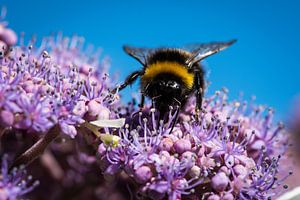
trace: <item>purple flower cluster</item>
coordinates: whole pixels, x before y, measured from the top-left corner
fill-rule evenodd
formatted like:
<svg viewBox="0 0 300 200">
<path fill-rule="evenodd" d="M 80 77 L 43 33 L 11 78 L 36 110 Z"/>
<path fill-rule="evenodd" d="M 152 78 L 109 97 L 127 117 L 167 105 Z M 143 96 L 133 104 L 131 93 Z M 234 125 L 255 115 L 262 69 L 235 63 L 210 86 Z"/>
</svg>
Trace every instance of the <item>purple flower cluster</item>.
<svg viewBox="0 0 300 200">
<path fill-rule="evenodd" d="M 60 35 L 56 37 L 51 37 L 43 39 L 41 46 L 34 49 L 32 40 L 28 45 L 21 44 L 21 46 L 11 48 L 7 54 L 3 49 L 0 58 L 0 120 L 2 128 L 9 127 L 30 132 L 45 133 L 53 126 L 59 125 L 61 131 L 73 138 L 77 135 L 76 127 L 87 120 L 108 119 L 111 114 L 109 109 L 112 103 L 104 98 L 108 94 L 107 67 L 108 64 L 106 60 L 98 62 L 99 52 L 93 53 L 90 49 L 86 52 L 83 51 L 84 46 L 83 39 L 79 37 L 65 38 Z"/>
<path fill-rule="evenodd" d="M 181 114 L 180 120 L 170 134 L 170 130 L 177 110 L 172 108 L 166 121 L 158 120 L 156 109 L 150 109 L 149 114 L 140 113 L 137 119 L 130 119 L 128 124 L 116 134 L 102 137 L 102 142 L 98 149 L 102 169 L 105 174 L 113 175 L 126 173 L 139 186 L 134 192 L 153 199 L 162 199 L 166 198 L 170 200 L 183 199 L 231 200 L 236 199 L 269 199 L 277 194 L 281 187 L 287 187 L 282 183 L 289 174 L 284 175 L 280 173 L 279 163 L 286 150 L 288 144 L 282 124 L 273 125 L 272 120 L 273 113 L 271 109 L 265 109 L 261 106 L 257 107 L 236 101 L 228 103 L 226 92 L 219 92 L 205 100 L 203 110 L 199 117 L 200 121 L 196 122 L 192 113 L 195 104 L 193 98 Z"/>
<path fill-rule="evenodd" d="M 8 172 L 7 155 L 2 156 L 2 164 L 0 180 L 0 199 L 3 200 L 14 200 L 18 199 L 27 193 L 31 192 L 39 183 L 39 181 L 34 181 L 32 180 L 32 176 L 26 176 L 26 171 L 22 167 L 18 169 L 17 168 L 13 169 L 10 173 Z"/>
<path fill-rule="evenodd" d="M 0 154 L 2 162 L 2 170 L 0 176 L 0 199 L 16 199 L 33 190 L 37 184 L 30 176 L 26 179 L 24 167 L 8 170 L 7 159 L 4 153 L 23 154 L 15 160 L 13 166 L 28 165 L 48 147 L 41 159 L 30 166 L 34 175 L 41 178 L 41 186 L 31 194 L 33 198 L 40 199 L 39 195 L 45 191 L 50 194 L 46 199 L 84 199 L 128 199 L 129 194 L 144 199 L 167 199 L 172 200 L 187 199 L 228 200 L 239 199 L 244 200 L 248 199 L 267 200 L 278 195 L 282 189 L 287 187 L 283 182 L 290 174 L 281 164 L 288 146 L 288 139 L 282 124 L 274 125 L 273 110 L 242 101 L 228 101 L 227 91 L 217 92 L 213 95 L 204 99 L 202 110 L 195 119 L 195 99 L 191 98 L 187 105 L 179 114 L 179 119 L 173 128 L 178 110 L 171 107 L 167 116 L 159 116 L 159 111 L 154 108 L 148 108 L 143 112 L 138 113 L 134 101 L 126 105 L 119 101 L 119 96 L 108 91 L 114 87 L 108 76 L 108 59 L 99 60 L 100 52 L 84 45 L 84 39 L 78 36 L 64 37 L 60 34 L 42 39 L 40 46 L 36 46 L 34 37 L 27 45 L 21 35 L 19 46 L 15 46 L 17 37 L 4 20 L 5 9 L 0 18 Z M 59 131 L 68 136 L 56 139 Z M 124 191 L 120 186 L 127 186 L 129 192 Z M 99 163 L 103 176 L 99 172 Z M 12 142 L 19 145 L 8 145 Z M 116 183 L 110 184 L 113 179 Z"/>
</svg>

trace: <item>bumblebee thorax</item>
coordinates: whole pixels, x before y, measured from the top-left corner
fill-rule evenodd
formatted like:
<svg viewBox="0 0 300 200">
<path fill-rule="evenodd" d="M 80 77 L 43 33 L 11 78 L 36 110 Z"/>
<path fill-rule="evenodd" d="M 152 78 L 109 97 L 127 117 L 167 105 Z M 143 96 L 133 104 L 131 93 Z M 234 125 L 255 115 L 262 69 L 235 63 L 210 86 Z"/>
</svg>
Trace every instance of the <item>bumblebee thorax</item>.
<svg viewBox="0 0 300 200">
<path fill-rule="evenodd" d="M 158 61 L 146 67 L 144 74 L 141 77 L 142 83 L 145 84 L 152 81 L 162 75 L 166 76 L 167 77 L 174 77 L 177 79 L 179 79 L 182 84 L 186 87 L 190 89 L 193 87 L 194 78 L 194 74 L 191 72 L 189 72 L 188 68 L 184 65 L 175 61 Z"/>
</svg>

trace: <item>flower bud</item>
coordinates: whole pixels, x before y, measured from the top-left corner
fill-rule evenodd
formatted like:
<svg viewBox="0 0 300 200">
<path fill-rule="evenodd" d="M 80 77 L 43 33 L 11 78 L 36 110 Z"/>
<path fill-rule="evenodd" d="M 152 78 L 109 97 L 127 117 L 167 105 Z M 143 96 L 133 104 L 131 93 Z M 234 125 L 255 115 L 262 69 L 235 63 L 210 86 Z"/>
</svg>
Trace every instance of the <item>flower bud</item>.
<svg viewBox="0 0 300 200">
<path fill-rule="evenodd" d="M 100 113 L 98 115 L 97 119 L 104 120 L 105 119 L 109 119 L 110 115 L 110 110 L 108 108 L 101 105 L 100 106 Z"/>
<path fill-rule="evenodd" d="M 234 171 L 237 176 L 241 176 L 241 178 L 242 178 L 246 177 L 248 173 L 246 168 L 244 166 L 240 165 L 236 165 L 236 167 L 235 165 L 233 169 Z"/>
<path fill-rule="evenodd" d="M 170 151 L 173 146 L 173 142 L 172 139 L 168 138 L 163 138 L 159 145 L 160 150 L 169 151 Z"/>
<path fill-rule="evenodd" d="M 9 29 L 5 28 L 7 29 L 4 29 L 0 35 L 0 40 L 4 42 L 9 46 L 15 45 L 17 41 L 17 36 L 13 30 Z"/>
<path fill-rule="evenodd" d="M 182 130 L 180 128 L 176 127 L 175 126 L 172 132 L 172 135 L 178 137 L 176 138 L 181 138 L 183 135 Z"/>
<path fill-rule="evenodd" d="M 98 147 L 98 154 L 100 155 L 104 155 L 106 151 L 106 149 L 104 143 L 101 143 Z"/>
<path fill-rule="evenodd" d="M 189 140 L 185 139 L 181 139 L 177 140 L 174 144 L 174 147 L 177 153 L 181 154 L 185 152 L 186 151 L 190 151 L 191 149 L 191 144 Z"/>
<path fill-rule="evenodd" d="M 191 177 L 199 177 L 201 172 L 201 168 L 195 165 L 190 169 L 189 174 Z"/>
<path fill-rule="evenodd" d="M 233 167 L 235 163 L 235 160 L 233 155 L 231 155 L 225 154 L 225 158 L 224 156 L 226 166 L 229 168 Z"/>
<path fill-rule="evenodd" d="M 88 105 L 88 112 L 90 116 L 96 116 L 100 113 L 101 109 L 101 104 L 95 100 L 91 100 L 88 104 L 87 107 Z"/>
<path fill-rule="evenodd" d="M 181 160 L 187 162 L 188 162 L 190 163 L 190 167 L 191 166 L 195 165 L 196 158 L 196 154 L 192 152 L 188 151 L 187 151 L 183 153 L 181 157 Z"/>
<path fill-rule="evenodd" d="M 0 114 L 0 121 L 3 126 L 11 126 L 14 122 L 14 117 L 13 113 L 10 113 L 12 112 L 6 110 L 2 110 Z"/>
<path fill-rule="evenodd" d="M 83 101 L 78 101 L 75 106 L 73 110 L 73 113 L 78 116 L 82 116 L 86 113 L 87 109 L 85 105 L 85 102 Z"/>
<path fill-rule="evenodd" d="M 222 199 L 223 200 L 234 200 L 234 196 L 230 193 L 228 193 L 224 195 Z"/>
<path fill-rule="evenodd" d="M 263 140 L 259 140 L 255 141 L 252 145 L 251 143 L 251 148 L 255 149 L 256 150 L 260 150 L 264 147 L 265 147 L 266 144 L 265 143 Z"/>
<path fill-rule="evenodd" d="M 210 195 L 207 200 L 220 200 L 220 197 L 219 196 L 214 194 L 215 195 Z"/>
<path fill-rule="evenodd" d="M 231 173 L 231 172 L 226 166 L 222 166 L 219 170 L 219 172 L 224 172 L 228 177 Z"/>
<path fill-rule="evenodd" d="M 135 175 L 135 179 L 138 181 L 136 182 L 143 183 L 144 183 L 148 181 L 152 177 L 152 173 L 151 169 L 147 166 L 143 166 L 139 167 L 137 170 L 136 168 Z"/>
<path fill-rule="evenodd" d="M 77 134 L 76 128 L 72 125 L 66 124 L 67 123 L 62 123 L 61 125 L 60 123 L 60 128 L 63 133 L 68 135 L 72 138 L 76 138 L 75 137 Z"/>
<path fill-rule="evenodd" d="M 221 192 L 225 190 L 229 182 L 229 180 L 225 173 L 224 172 L 220 172 L 218 173 L 212 178 L 211 183 L 212 186 L 216 191 Z"/>
</svg>

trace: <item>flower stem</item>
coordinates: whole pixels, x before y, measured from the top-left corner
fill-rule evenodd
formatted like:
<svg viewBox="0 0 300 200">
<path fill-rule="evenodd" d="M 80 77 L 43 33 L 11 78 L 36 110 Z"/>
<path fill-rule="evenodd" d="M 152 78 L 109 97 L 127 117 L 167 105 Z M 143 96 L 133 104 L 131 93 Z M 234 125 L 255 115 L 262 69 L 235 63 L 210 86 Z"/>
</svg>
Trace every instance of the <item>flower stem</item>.
<svg viewBox="0 0 300 200">
<path fill-rule="evenodd" d="M 55 126 L 49 130 L 45 135 L 45 136 L 40 139 L 33 145 L 15 160 L 11 168 L 23 165 L 27 166 L 28 165 L 41 155 L 50 143 L 59 135 L 60 131 L 59 126 Z"/>
</svg>

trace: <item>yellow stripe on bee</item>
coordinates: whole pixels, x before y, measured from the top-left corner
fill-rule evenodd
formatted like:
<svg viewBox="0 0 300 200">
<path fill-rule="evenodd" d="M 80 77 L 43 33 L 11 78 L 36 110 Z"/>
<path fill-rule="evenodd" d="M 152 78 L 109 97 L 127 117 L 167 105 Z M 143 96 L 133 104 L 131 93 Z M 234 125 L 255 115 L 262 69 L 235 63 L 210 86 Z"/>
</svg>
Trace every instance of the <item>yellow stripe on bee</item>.
<svg viewBox="0 0 300 200">
<path fill-rule="evenodd" d="M 194 79 L 194 75 L 193 73 L 189 73 L 187 67 L 179 63 L 175 62 L 172 62 L 167 61 L 163 62 L 157 62 L 148 66 L 147 67 L 143 76 L 141 77 L 142 81 L 149 81 L 151 80 L 158 75 L 164 73 L 171 74 L 176 76 L 180 78 L 180 79 L 187 87 L 191 89 L 193 86 Z"/>
</svg>

